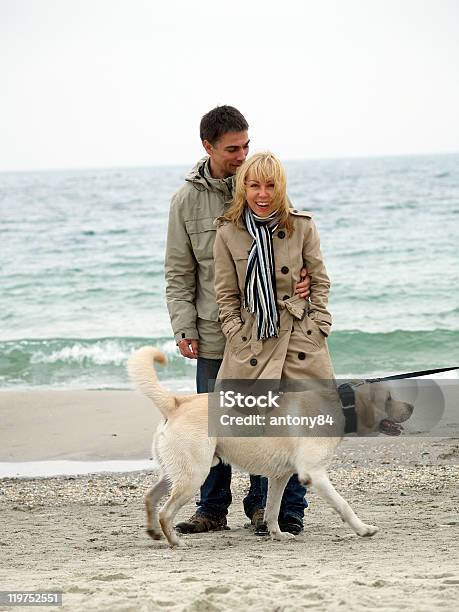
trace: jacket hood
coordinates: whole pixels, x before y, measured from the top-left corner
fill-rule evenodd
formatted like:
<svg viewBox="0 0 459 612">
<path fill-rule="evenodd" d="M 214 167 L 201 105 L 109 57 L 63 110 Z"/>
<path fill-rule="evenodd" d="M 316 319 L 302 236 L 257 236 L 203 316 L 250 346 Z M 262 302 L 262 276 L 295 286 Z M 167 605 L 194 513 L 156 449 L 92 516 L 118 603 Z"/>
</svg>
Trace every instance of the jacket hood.
<svg viewBox="0 0 459 612">
<path fill-rule="evenodd" d="M 226 201 L 232 198 L 234 179 L 232 176 L 225 179 L 216 179 L 211 176 L 209 168 L 209 157 L 205 156 L 197 162 L 190 172 L 186 175 L 185 180 L 191 183 L 200 191 L 207 190 L 220 193 L 224 196 Z"/>
</svg>

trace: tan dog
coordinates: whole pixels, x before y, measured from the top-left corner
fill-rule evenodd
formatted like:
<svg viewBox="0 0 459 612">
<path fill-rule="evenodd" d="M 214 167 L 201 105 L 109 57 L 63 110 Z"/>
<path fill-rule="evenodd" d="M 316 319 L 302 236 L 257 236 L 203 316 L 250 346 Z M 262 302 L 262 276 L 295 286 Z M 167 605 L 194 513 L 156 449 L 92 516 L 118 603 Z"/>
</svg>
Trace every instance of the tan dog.
<svg viewBox="0 0 459 612">
<path fill-rule="evenodd" d="M 210 468 L 220 460 L 237 466 L 250 473 L 268 476 L 268 491 L 265 519 L 271 537 L 276 540 L 294 538 L 292 534 L 279 531 L 278 517 L 283 491 L 291 475 L 296 473 L 301 483 L 313 485 L 318 492 L 359 536 L 372 536 L 378 531 L 377 527 L 364 524 L 330 483 L 326 470 L 341 437 L 208 437 L 208 394 L 172 395 L 159 384 L 152 362 L 166 363 L 165 355 L 153 347 L 142 347 L 129 358 L 128 368 L 130 376 L 140 391 L 150 398 L 163 415 L 164 421 L 159 425 L 153 440 L 153 453 L 159 463 L 161 474 L 160 481 L 146 494 L 147 532 L 154 539 L 160 539 L 163 532 L 172 548 L 182 544 L 173 528 L 173 520 L 180 508 L 190 500 L 208 475 Z M 414 410 L 412 405 L 392 399 L 388 390 L 378 383 L 366 383 L 355 387 L 356 409 L 360 432 L 375 431 L 383 420 L 399 423 L 408 419 Z M 167 501 L 158 513 L 157 509 L 160 499 L 169 492 Z"/>
</svg>

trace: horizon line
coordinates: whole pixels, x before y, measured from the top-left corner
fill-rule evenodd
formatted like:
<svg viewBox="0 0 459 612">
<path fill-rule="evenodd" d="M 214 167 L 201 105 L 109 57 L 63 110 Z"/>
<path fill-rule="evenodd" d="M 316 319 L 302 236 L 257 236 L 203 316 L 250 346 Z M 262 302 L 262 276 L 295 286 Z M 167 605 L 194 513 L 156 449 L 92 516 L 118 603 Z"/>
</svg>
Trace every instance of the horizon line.
<svg viewBox="0 0 459 612">
<path fill-rule="evenodd" d="M 43 168 L 29 168 L 4 170 L 0 169 L 0 174 L 39 173 L 103 170 L 145 169 L 150 168 L 192 166 L 193 162 L 181 162 L 179 163 L 131 164 L 127 165 L 99 166 L 74 166 Z M 407 153 L 398 153 L 342 156 L 318 157 L 295 158 L 283 159 L 283 163 L 295 162 L 338 161 L 354 160 L 411 157 L 442 156 L 450 156 L 459 155 L 459 150 L 457 151 L 435 152 Z"/>
</svg>

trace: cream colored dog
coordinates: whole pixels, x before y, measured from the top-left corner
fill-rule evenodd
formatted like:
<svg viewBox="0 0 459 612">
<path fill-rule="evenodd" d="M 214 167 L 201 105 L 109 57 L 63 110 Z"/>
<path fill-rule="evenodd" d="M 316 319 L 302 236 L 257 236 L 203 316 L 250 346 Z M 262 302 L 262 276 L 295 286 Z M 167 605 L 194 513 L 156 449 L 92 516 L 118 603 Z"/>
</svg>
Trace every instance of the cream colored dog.
<svg viewBox="0 0 459 612">
<path fill-rule="evenodd" d="M 341 437 L 208 437 L 208 394 L 174 396 L 159 384 L 153 365 L 154 361 L 164 364 L 166 359 L 163 353 L 152 347 L 142 347 L 129 358 L 128 368 L 130 376 L 140 391 L 150 398 L 165 418 L 157 429 L 153 442 L 153 453 L 159 463 L 161 474 L 160 481 L 146 494 L 147 532 L 154 539 L 160 539 L 163 532 L 172 548 L 182 544 L 173 527 L 173 520 L 180 508 L 191 499 L 206 478 L 211 467 L 221 461 L 237 466 L 250 473 L 268 476 L 268 491 L 265 518 L 270 536 L 277 541 L 295 537 L 291 534 L 279 530 L 278 517 L 283 491 L 290 477 L 296 473 L 301 483 L 313 485 L 317 491 L 359 536 L 372 536 L 378 531 L 377 527 L 364 524 L 330 483 L 326 470 Z M 365 383 L 356 387 L 356 410 L 360 432 L 375 431 L 383 420 L 399 423 L 408 419 L 414 410 L 412 405 L 392 399 L 388 390 L 379 383 Z M 167 501 L 158 513 L 157 509 L 160 499 L 169 493 Z M 343 420 L 341 405 L 336 395 L 335 409 Z"/>
</svg>

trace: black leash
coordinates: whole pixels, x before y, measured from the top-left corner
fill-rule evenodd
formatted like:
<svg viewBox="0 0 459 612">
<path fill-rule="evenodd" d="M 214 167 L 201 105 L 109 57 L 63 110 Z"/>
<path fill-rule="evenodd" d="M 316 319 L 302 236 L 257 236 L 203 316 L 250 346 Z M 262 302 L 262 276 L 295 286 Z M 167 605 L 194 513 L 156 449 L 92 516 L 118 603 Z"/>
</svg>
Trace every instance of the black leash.
<svg viewBox="0 0 459 612">
<path fill-rule="evenodd" d="M 419 371 L 401 374 L 393 375 L 385 377 L 370 379 L 366 379 L 366 381 L 371 383 L 376 382 L 380 382 L 388 380 L 393 380 L 404 379 L 422 376 L 455 370 L 459 369 L 459 366 L 454 366 L 456 367 L 441 368 Z"/>
</svg>

